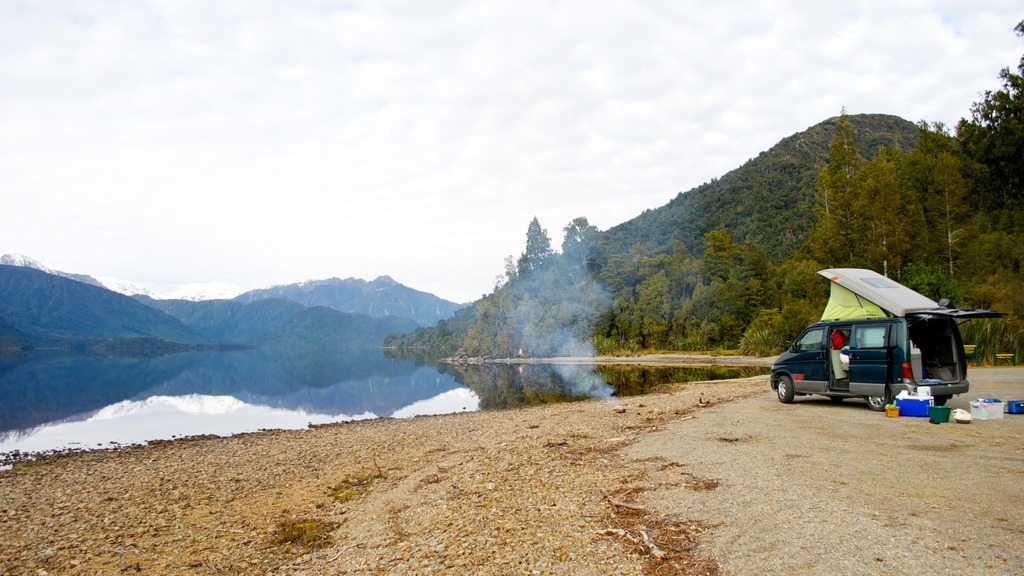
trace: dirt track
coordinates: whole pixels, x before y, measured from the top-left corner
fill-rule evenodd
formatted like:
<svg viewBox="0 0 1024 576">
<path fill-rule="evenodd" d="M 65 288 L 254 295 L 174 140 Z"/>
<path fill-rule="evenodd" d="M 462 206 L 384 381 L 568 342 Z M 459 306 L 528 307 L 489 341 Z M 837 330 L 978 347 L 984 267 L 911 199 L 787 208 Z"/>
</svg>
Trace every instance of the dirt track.
<svg viewBox="0 0 1024 576">
<path fill-rule="evenodd" d="M 719 480 L 719 489 L 702 495 L 674 487 L 645 496 L 667 514 L 681 513 L 720 522 L 707 540 L 711 553 L 729 574 L 1024 574 L 1024 491 L 1024 415 L 1007 415 L 1001 420 L 933 425 L 925 418 L 888 418 L 868 410 L 862 400 L 848 400 L 836 405 L 824 397 L 798 397 L 793 405 L 782 405 L 770 393 L 704 410 L 698 420 L 670 422 L 662 433 L 648 435 L 625 451 L 633 457 L 659 456 L 688 464 L 683 470 Z M 980 397 L 1024 400 L 1024 368 L 970 369 L 971 393 L 951 399 L 950 406 L 969 410 L 969 400 Z"/>
</svg>

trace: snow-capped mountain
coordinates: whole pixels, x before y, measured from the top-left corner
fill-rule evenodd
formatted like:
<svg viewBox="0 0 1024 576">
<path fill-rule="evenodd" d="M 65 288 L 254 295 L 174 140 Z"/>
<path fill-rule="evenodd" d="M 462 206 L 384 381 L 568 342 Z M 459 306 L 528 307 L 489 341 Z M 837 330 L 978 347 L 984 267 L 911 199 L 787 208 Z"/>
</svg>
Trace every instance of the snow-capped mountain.
<svg viewBox="0 0 1024 576">
<path fill-rule="evenodd" d="M 107 289 L 129 296 L 143 295 L 158 300 L 178 300 L 199 301 L 223 299 L 231 299 L 245 292 L 244 288 L 235 284 L 226 282 L 190 283 L 169 292 L 159 292 L 137 283 L 113 277 L 103 277 L 99 279 Z"/>
<path fill-rule="evenodd" d="M 102 283 L 105 288 L 115 292 L 130 296 L 141 295 L 147 296 L 155 299 L 160 297 L 155 292 L 137 283 L 113 277 L 99 277 L 98 280 Z"/>
<path fill-rule="evenodd" d="M 102 277 L 98 279 L 87 275 L 66 273 L 53 270 L 38 261 L 23 255 L 13 253 L 0 256 L 0 264 L 32 268 L 51 274 L 94 285 L 128 296 L 142 296 L 157 300 L 182 300 L 196 302 L 215 300 L 236 300 L 247 303 L 270 298 L 289 300 L 307 306 L 326 306 L 347 313 L 359 313 L 374 317 L 387 316 L 399 316 L 411 318 L 423 326 L 431 326 L 448 317 L 465 305 L 444 300 L 434 295 L 406 287 L 388 276 L 381 276 L 371 282 L 355 278 L 314 280 L 254 290 L 248 290 L 237 284 L 221 281 L 201 283 L 189 283 L 168 292 L 168 287 L 130 281 L 115 277 Z"/>
<path fill-rule="evenodd" d="M 197 301 L 220 299 L 231 299 L 245 292 L 244 288 L 235 284 L 226 282 L 194 283 L 187 284 L 169 292 L 159 292 L 138 283 L 114 277 L 95 278 L 87 275 L 62 272 L 50 268 L 38 261 L 22 254 L 11 253 L 0 256 L 0 265 L 6 265 L 32 268 L 50 274 L 69 278 L 77 281 L 102 287 L 115 292 L 129 296 L 143 295 L 155 299 L 173 299 Z"/>
<path fill-rule="evenodd" d="M 156 299 L 172 299 L 198 301 L 226 299 L 232 299 L 246 292 L 246 289 L 236 284 L 225 282 L 210 282 L 208 283 L 193 283 L 187 284 L 170 293 L 157 296 L 152 296 Z"/>
<path fill-rule="evenodd" d="M 98 286 L 104 286 L 100 281 L 90 276 L 81 274 L 70 273 L 51 269 L 40 262 L 24 255 L 15 253 L 10 253 L 0 256 L 0 265 L 18 266 L 35 269 L 49 274 L 63 277 L 87 284 Z"/>
<path fill-rule="evenodd" d="M 0 265 L 18 266 L 31 268 L 43 271 L 51 274 L 53 271 L 41 263 L 22 254 L 11 253 L 0 256 Z"/>
</svg>

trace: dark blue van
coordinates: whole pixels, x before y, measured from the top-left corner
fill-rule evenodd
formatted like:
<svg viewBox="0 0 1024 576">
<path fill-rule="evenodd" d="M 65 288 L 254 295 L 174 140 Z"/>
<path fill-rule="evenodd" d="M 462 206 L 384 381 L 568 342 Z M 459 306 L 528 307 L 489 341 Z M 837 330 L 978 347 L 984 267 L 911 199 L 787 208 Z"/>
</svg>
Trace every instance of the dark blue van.
<svg viewBox="0 0 1024 576">
<path fill-rule="evenodd" d="M 814 394 L 827 396 L 836 401 L 854 397 L 864 398 L 871 410 L 882 411 L 900 391 L 915 392 L 918 386 L 929 386 L 936 405 L 943 405 L 952 395 L 968 392 L 969 385 L 962 341 L 957 323 L 958 319 L 996 317 L 1002 314 L 989 310 L 969 310 L 949 308 L 870 270 L 854 269 L 829 269 L 818 272 L 832 281 L 832 295 L 821 320 L 806 327 L 790 348 L 777 359 L 772 367 L 771 384 L 782 403 L 792 403 L 796 396 Z"/>
</svg>

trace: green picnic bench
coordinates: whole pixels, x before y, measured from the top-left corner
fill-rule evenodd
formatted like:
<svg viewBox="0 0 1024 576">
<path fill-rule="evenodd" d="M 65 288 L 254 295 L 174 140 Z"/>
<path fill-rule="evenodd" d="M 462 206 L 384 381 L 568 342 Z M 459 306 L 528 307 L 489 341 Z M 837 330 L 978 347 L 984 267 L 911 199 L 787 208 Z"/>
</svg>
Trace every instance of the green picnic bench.
<svg viewBox="0 0 1024 576">
<path fill-rule="evenodd" d="M 1013 367 L 1017 365 L 1017 355 L 1014 353 L 996 353 L 994 356 L 993 366 L 998 365 L 1000 360 L 1004 360 L 1012 362 Z"/>
<path fill-rule="evenodd" d="M 980 362 L 980 351 L 977 347 L 977 345 L 971 344 L 963 344 L 965 359 L 974 359 L 974 365 L 978 366 Z"/>
</svg>

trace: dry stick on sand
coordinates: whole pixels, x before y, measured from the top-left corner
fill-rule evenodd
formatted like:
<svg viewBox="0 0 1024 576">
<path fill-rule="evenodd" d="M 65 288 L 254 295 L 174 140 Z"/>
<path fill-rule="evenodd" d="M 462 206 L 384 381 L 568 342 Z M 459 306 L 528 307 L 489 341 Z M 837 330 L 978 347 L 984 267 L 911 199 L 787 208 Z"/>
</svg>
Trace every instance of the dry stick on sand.
<svg viewBox="0 0 1024 576">
<path fill-rule="evenodd" d="M 613 499 L 610 495 L 604 494 L 605 498 L 611 503 L 614 508 L 618 508 L 620 507 L 632 510 L 640 511 L 644 511 L 648 510 L 644 506 L 625 502 Z"/>
</svg>

